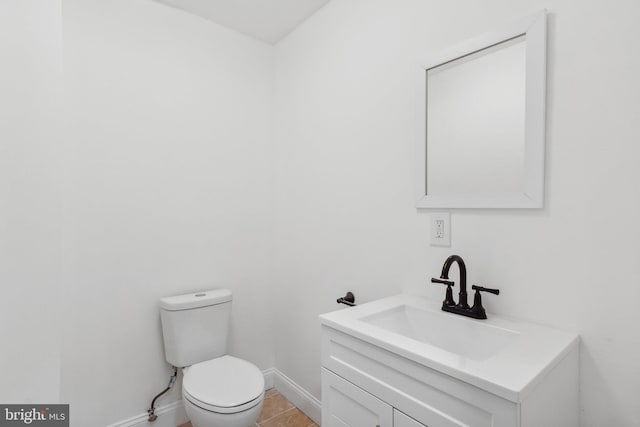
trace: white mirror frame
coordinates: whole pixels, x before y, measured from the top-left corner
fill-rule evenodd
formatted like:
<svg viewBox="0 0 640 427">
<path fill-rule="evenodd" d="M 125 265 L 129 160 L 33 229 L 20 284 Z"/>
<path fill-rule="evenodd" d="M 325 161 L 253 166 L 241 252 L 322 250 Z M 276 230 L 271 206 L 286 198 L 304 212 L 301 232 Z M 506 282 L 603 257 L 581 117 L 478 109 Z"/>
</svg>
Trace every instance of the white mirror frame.
<svg viewBox="0 0 640 427">
<path fill-rule="evenodd" d="M 542 208 L 544 201 L 545 114 L 546 90 L 546 11 L 543 10 L 520 21 L 507 26 L 498 31 L 484 34 L 456 45 L 430 57 L 420 68 L 419 88 L 420 100 L 418 109 L 419 125 L 417 153 L 417 208 Z M 446 194 L 432 195 L 427 194 L 427 79 L 426 74 L 427 70 L 522 35 L 526 35 L 525 60 L 525 145 L 524 188 L 522 192 L 497 193 Z"/>
</svg>

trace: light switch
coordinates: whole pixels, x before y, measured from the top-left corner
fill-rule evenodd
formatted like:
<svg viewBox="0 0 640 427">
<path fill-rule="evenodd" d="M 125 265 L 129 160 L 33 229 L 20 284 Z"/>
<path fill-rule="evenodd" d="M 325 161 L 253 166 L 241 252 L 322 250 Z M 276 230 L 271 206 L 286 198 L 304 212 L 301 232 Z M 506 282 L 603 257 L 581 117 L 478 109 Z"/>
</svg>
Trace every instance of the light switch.
<svg viewBox="0 0 640 427">
<path fill-rule="evenodd" d="M 450 230 L 450 212 L 435 212 L 431 214 L 431 246 L 441 246 L 448 247 L 451 245 Z"/>
</svg>

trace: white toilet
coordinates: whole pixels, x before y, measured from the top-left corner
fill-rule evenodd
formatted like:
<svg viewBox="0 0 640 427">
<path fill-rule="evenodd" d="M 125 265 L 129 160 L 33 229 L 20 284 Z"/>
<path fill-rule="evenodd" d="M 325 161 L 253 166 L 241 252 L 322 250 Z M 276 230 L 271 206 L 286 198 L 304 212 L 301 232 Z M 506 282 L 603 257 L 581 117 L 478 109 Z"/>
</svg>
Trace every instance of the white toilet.
<svg viewBox="0 0 640 427">
<path fill-rule="evenodd" d="M 217 289 L 209 291 L 163 298 L 160 301 L 162 326 L 166 358 L 168 362 L 174 366 L 183 368 L 183 398 L 186 411 L 194 427 L 249 427 L 256 421 L 261 411 L 264 398 L 264 378 L 262 372 L 254 365 L 247 361 L 227 355 L 227 338 L 232 296 L 231 291 L 224 289 Z"/>
</svg>

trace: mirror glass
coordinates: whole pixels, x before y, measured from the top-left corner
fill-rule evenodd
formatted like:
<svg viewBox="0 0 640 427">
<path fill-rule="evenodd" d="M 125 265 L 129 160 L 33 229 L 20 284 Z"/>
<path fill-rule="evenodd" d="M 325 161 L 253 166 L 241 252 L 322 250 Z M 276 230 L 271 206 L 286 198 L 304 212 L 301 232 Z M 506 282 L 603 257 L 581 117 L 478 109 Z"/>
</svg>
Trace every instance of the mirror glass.
<svg viewBox="0 0 640 427">
<path fill-rule="evenodd" d="M 521 36 L 427 70 L 427 171 L 426 184 L 427 194 L 435 194 L 499 192 L 523 191 L 525 138 L 524 132 L 525 108 L 525 36 Z"/>
<path fill-rule="evenodd" d="M 546 11 L 541 12 L 492 32 L 483 34 L 431 55 L 420 69 L 419 82 L 419 134 L 417 154 L 417 208 L 543 208 L 544 184 L 545 107 L 546 77 Z"/>
</svg>

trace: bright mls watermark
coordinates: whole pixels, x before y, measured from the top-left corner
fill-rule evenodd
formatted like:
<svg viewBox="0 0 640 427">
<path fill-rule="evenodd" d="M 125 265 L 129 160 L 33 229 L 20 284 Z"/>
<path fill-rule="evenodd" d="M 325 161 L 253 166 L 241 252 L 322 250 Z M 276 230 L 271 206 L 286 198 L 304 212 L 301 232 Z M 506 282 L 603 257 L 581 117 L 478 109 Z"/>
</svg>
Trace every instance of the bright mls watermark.
<svg viewBox="0 0 640 427">
<path fill-rule="evenodd" d="M 39 404 L 34 405 L 30 404 L 24 405 L 4 405 L 0 404 L 0 427 L 32 426 L 55 427 L 69 427 L 69 404 L 53 404 L 49 405 Z"/>
</svg>

